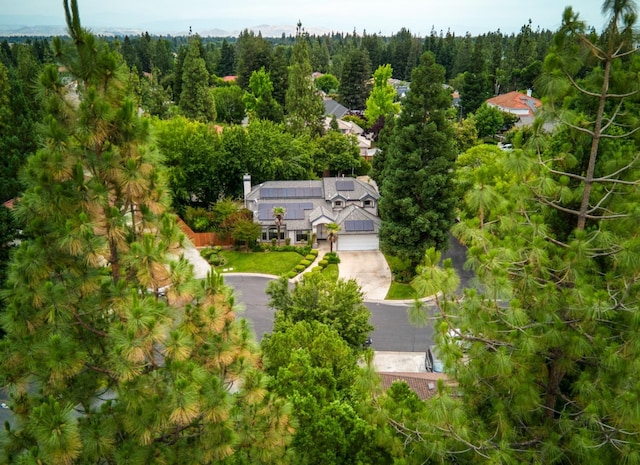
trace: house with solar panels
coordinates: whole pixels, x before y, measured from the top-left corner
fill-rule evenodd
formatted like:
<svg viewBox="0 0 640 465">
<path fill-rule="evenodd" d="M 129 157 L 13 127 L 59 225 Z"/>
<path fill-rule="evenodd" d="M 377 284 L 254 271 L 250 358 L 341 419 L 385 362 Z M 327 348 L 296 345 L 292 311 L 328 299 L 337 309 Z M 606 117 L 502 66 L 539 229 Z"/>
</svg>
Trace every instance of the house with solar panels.
<svg viewBox="0 0 640 465">
<path fill-rule="evenodd" d="M 274 208 L 282 206 L 285 210 L 284 220 L 280 228 L 280 240 L 290 239 L 291 244 L 306 243 L 314 233 L 318 241 L 326 240 L 328 231 L 326 225 L 334 222 L 340 226 L 336 250 L 345 251 L 378 250 L 379 244 L 378 234 L 380 226 L 378 211 L 379 194 L 375 185 L 358 179 L 345 177 L 329 177 L 318 180 L 270 181 L 252 187 L 249 174 L 243 177 L 245 205 L 254 213 L 254 220 L 262 226 L 261 240 L 267 242 L 277 238 L 278 231 L 273 213 Z"/>
</svg>

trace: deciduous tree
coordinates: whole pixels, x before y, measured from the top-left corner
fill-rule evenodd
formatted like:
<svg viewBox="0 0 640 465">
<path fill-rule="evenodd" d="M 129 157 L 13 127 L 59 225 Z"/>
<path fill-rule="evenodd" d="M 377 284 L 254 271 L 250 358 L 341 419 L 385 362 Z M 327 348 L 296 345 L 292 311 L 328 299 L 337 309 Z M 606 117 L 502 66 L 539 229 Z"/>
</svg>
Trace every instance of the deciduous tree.
<svg viewBox="0 0 640 465">
<path fill-rule="evenodd" d="M 366 101 L 366 107 L 364 115 L 371 124 L 375 123 L 380 117 L 394 116 L 400 111 L 400 104 L 395 102 L 397 93 L 395 88 L 388 82 L 392 75 L 392 68 L 389 64 L 383 66 L 379 66 L 373 75 L 373 88 L 369 96 Z"/>
</svg>

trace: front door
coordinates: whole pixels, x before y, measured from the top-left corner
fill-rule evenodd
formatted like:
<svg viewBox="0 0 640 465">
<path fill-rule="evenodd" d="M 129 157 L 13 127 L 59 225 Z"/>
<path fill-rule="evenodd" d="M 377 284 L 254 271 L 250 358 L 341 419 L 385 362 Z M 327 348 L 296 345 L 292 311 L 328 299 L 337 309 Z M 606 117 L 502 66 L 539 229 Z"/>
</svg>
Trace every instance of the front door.
<svg viewBox="0 0 640 465">
<path fill-rule="evenodd" d="M 320 224 L 316 226 L 317 232 L 317 240 L 325 240 L 327 236 L 327 232 L 326 228 L 324 224 Z"/>
</svg>

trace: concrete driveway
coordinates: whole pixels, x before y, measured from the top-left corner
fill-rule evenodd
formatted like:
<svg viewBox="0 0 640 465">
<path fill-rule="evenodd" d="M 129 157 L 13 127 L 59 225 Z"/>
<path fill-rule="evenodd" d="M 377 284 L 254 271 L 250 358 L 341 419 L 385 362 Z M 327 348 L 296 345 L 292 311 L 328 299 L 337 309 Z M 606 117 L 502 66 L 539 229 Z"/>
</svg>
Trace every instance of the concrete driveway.
<svg viewBox="0 0 640 465">
<path fill-rule="evenodd" d="M 346 279 L 355 279 L 361 287 L 364 295 L 364 300 L 371 301 L 384 300 L 389 289 L 392 279 L 390 269 L 381 251 L 339 251 L 338 255 L 340 259 L 339 267 L 339 278 Z"/>
</svg>

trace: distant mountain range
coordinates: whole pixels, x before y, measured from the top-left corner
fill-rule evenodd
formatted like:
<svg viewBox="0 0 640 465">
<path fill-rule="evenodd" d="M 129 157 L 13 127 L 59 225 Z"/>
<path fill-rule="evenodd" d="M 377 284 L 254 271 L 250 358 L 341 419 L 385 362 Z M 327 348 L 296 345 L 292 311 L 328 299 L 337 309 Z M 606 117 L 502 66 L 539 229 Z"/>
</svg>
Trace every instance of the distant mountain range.
<svg viewBox="0 0 640 465">
<path fill-rule="evenodd" d="M 202 24 L 187 25 L 183 22 L 172 27 L 166 25 L 160 26 L 151 24 L 149 28 L 106 27 L 102 26 L 95 27 L 87 26 L 94 34 L 101 36 L 137 36 L 147 32 L 153 35 L 185 36 L 189 34 L 190 26 L 193 34 L 197 34 L 203 37 L 237 37 L 243 29 L 227 30 L 208 27 Z M 46 25 L 0 24 L 0 36 L 51 36 L 66 35 L 66 27 L 62 25 Z M 276 26 L 263 24 L 246 28 L 265 37 L 296 36 L 296 26 Z M 331 33 L 331 29 L 319 27 L 304 27 L 305 31 L 311 34 L 320 35 Z M 5 19 L 0 18 L 0 22 Z"/>
</svg>

